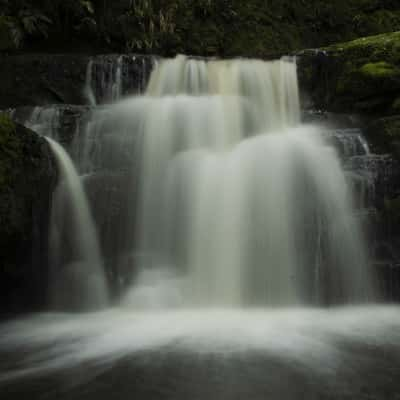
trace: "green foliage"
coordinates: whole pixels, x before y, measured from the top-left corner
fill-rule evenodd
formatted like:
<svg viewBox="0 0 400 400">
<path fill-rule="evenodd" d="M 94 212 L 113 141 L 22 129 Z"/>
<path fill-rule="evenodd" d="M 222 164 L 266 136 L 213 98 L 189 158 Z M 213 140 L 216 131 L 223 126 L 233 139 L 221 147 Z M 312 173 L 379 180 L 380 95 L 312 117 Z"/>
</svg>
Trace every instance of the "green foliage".
<svg viewBox="0 0 400 400">
<path fill-rule="evenodd" d="M 175 2 L 164 2 L 163 6 L 157 4 L 151 0 L 133 0 L 131 7 L 125 14 L 128 20 L 136 29 L 134 37 L 128 39 L 126 46 L 128 51 L 136 50 L 143 51 L 147 51 L 159 47 L 163 40 L 163 36 L 173 35 L 176 27 L 176 13 L 179 5 Z"/>
<path fill-rule="evenodd" d="M 35 36 L 41 36 L 47 39 L 48 35 L 49 24 L 50 26 L 52 24 L 52 20 L 38 11 L 34 10 L 22 10 L 19 14 L 18 18 L 25 34 Z"/>
<path fill-rule="evenodd" d="M 68 46 L 72 39 L 93 43 L 92 38 L 97 38 L 98 42 L 111 47 L 110 51 L 154 52 L 163 55 L 171 55 L 181 52 L 200 55 L 245 56 L 271 57 L 303 48 L 314 47 L 347 40 L 360 36 L 392 31 L 400 28 L 400 4 L 394 0 L 337 0 L 333 1 L 313 0 L 166 0 L 0 0 L 1 9 L 5 10 L 4 14 L 15 19 L 18 24 L 12 24 L 18 37 L 18 28 L 28 43 L 31 36 L 36 40 L 49 38 L 56 43 L 61 42 Z"/>
<path fill-rule="evenodd" d="M 21 47 L 26 37 L 31 36 L 46 38 L 48 37 L 49 27 L 52 23 L 52 20 L 38 10 L 28 9 L 22 9 L 17 13 L 15 17 L 0 15 L 0 41 L 8 41 L 8 45 L 5 44 L 0 46 L 0 50 L 17 49 Z"/>
</svg>

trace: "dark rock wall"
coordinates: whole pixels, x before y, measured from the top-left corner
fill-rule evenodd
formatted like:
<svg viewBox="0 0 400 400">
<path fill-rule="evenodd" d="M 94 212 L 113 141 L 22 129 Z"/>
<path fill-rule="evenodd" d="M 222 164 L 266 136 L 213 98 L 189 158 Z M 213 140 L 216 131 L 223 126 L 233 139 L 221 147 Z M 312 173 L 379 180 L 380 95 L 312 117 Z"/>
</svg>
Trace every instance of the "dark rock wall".
<svg viewBox="0 0 400 400">
<path fill-rule="evenodd" d="M 56 171 L 53 159 L 46 141 L 33 132 L 12 122 L 6 114 L 0 114 L 0 299 L 0 313 L 41 308 L 46 303 L 47 273 L 47 235 L 51 193 L 56 180 Z"/>
<path fill-rule="evenodd" d="M 94 79 L 101 77 L 98 81 L 94 81 L 93 85 L 98 87 L 99 92 L 103 91 L 100 80 L 106 81 L 110 79 L 110 75 L 118 57 L 122 57 L 123 66 L 122 79 L 124 83 L 123 94 L 132 94 L 143 88 L 143 81 L 150 72 L 153 57 L 136 55 L 126 55 L 120 56 L 116 55 L 98 56 L 92 57 L 88 55 L 76 54 L 64 54 L 60 55 L 42 54 L 0 55 L 0 76 L 4 77 L 1 84 L 0 97 L 0 109 L 21 106 L 36 106 L 54 104 L 66 104 L 83 105 L 89 103 L 84 91 L 88 64 L 92 59 L 94 74 Z"/>
</svg>

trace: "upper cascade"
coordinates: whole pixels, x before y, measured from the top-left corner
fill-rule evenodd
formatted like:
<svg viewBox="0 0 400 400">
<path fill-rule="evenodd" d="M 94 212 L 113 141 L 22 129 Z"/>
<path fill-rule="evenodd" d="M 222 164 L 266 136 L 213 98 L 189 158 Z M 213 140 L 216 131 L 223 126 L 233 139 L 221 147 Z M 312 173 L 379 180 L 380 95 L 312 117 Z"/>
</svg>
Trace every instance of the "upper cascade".
<svg viewBox="0 0 400 400">
<path fill-rule="evenodd" d="M 298 124 L 300 120 L 300 111 L 299 92 L 295 59 L 287 57 L 275 61 L 265 62 L 258 60 L 241 59 L 225 60 L 205 60 L 193 59 L 180 55 L 174 59 L 164 60 L 157 64 L 152 74 L 145 95 L 156 97 L 187 95 L 192 96 L 215 96 L 232 97 L 231 103 L 236 101 L 238 106 L 243 99 L 249 103 L 245 108 L 250 108 L 259 131 L 275 131 Z M 236 118 L 246 110 L 237 109 Z"/>
</svg>

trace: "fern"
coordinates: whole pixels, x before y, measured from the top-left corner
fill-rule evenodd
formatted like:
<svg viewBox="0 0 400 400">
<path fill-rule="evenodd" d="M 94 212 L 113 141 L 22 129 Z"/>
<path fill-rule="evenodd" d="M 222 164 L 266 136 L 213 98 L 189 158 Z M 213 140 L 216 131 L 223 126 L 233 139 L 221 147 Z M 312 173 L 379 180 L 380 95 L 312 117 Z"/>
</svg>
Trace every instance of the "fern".
<svg viewBox="0 0 400 400">
<path fill-rule="evenodd" d="M 27 12 L 29 11 L 24 11 L 19 14 L 19 19 L 23 28 L 24 32 L 29 35 L 34 35 L 41 36 L 47 38 L 48 36 L 48 27 L 52 24 L 52 20 L 46 16 L 38 12 L 33 11 Z"/>
</svg>

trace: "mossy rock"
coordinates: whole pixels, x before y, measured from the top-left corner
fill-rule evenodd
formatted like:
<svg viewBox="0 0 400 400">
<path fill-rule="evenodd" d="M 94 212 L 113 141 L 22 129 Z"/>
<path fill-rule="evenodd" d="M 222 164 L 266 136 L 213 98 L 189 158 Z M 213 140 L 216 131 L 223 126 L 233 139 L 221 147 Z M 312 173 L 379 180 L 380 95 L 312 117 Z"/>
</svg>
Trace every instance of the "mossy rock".
<svg viewBox="0 0 400 400">
<path fill-rule="evenodd" d="M 13 122 L 8 115 L 0 112 L 0 264 L 0 291 L 2 298 L 0 305 L 0 311 L 4 308 L 26 310 L 44 303 L 46 281 L 47 251 L 47 229 L 51 195 L 56 179 L 56 168 L 46 141 L 33 132 Z"/>
<path fill-rule="evenodd" d="M 307 60 L 304 68 L 311 69 L 305 76 L 306 82 L 303 86 L 310 91 L 316 103 L 329 110 L 344 112 L 355 112 L 379 115 L 390 115 L 396 112 L 396 101 L 399 97 L 400 89 L 400 31 L 361 38 L 352 41 L 332 45 L 321 49 L 319 54 L 324 53 L 324 61 L 318 60 L 317 53 L 309 51 L 302 54 Z"/>
<path fill-rule="evenodd" d="M 392 64 L 384 61 L 372 63 L 367 63 L 362 66 L 359 71 L 364 77 L 377 80 L 397 78 L 400 74 L 400 69 Z"/>
</svg>

